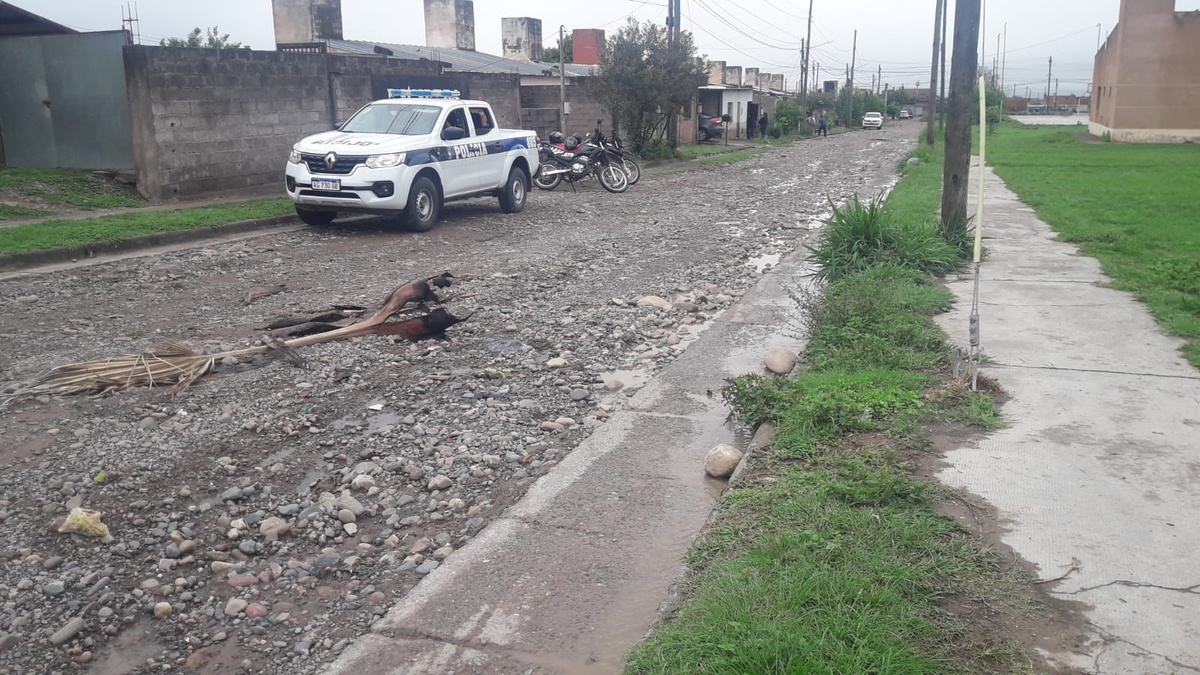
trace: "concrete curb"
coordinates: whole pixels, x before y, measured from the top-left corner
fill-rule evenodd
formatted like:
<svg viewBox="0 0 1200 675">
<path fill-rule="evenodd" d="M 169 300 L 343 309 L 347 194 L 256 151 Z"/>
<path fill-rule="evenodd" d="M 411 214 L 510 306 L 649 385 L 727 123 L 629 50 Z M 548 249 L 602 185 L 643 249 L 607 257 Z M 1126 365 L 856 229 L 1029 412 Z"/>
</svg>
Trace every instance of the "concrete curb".
<svg viewBox="0 0 1200 675">
<path fill-rule="evenodd" d="M 95 242 L 87 244 L 58 247 L 8 255 L 0 255 L 0 273 L 20 271 L 41 266 L 71 262 L 81 259 L 129 252 L 153 247 L 201 241 L 299 222 L 294 213 L 277 216 L 240 221 L 217 226 L 143 235 L 120 240 Z"/>
<path fill-rule="evenodd" d="M 739 479 L 744 472 L 752 455 L 759 451 L 763 451 L 770 447 L 775 437 L 776 429 L 772 423 L 763 423 L 758 427 L 746 448 L 740 461 L 729 479 L 729 486 L 732 487 L 739 482 Z M 711 524 L 712 516 L 709 521 Z"/>
</svg>

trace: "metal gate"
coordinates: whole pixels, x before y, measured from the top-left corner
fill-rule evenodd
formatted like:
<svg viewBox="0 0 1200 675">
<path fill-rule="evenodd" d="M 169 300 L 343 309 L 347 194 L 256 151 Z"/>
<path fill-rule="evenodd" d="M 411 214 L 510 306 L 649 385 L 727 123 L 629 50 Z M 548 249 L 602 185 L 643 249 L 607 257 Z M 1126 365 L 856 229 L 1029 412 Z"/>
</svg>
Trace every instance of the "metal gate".
<svg viewBox="0 0 1200 675">
<path fill-rule="evenodd" d="M 134 169 L 131 124 L 127 98 L 122 50 L 127 41 L 124 30 L 70 35 L 8 38 L 0 39 L 0 101 L 0 134 L 5 162 L 10 167 L 101 169 Z"/>
</svg>

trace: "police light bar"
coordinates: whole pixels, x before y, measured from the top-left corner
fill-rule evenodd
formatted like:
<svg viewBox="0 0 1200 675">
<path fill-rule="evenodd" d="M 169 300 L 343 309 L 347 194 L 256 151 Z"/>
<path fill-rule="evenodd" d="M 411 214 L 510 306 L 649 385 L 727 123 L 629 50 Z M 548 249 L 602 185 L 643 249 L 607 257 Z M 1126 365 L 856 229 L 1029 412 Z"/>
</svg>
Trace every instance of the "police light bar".
<svg viewBox="0 0 1200 675">
<path fill-rule="evenodd" d="M 457 90 L 408 89 L 388 89 L 389 98 L 395 99 L 399 98 L 403 99 L 412 98 L 441 99 L 458 99 L 461 93 Z"/>
</svg>

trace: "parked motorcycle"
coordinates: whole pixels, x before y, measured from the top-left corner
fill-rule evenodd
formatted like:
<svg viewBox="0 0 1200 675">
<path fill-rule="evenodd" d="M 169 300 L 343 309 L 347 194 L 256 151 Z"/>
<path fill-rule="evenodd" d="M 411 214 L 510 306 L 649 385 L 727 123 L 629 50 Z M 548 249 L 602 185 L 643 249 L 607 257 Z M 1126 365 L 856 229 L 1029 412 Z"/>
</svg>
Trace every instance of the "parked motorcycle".
<svg viewBox="0 0 1200 675">
<path fill-rule="evenodd" d="M 632 153 L 626 152 L 623 147 L 618 136 L 614 133 L 612 138 L 605 137 L 602 133 L 600 127 L 600 120 L 598 124 L 591 141 L 603 147 L 620 160 L 621 166 L 628 178 L 629 186 L 637 184 L 641 176 L 640 166 L 634 161 Z"/>
<path fill-rule="evenodd" d="M 608 192 L 623 193 L 629 188 L 629 178 L 620 162 L 620 158 L 610 150 L 577 135 L 565 137 L 559 132 L 553 132 L 548 140 L 539 142 L 540 169 L 533 179 L 534 186 L 544 190 L 554 190 L 564 179 L 572 184 L 594 176 Z"/>
</svg>

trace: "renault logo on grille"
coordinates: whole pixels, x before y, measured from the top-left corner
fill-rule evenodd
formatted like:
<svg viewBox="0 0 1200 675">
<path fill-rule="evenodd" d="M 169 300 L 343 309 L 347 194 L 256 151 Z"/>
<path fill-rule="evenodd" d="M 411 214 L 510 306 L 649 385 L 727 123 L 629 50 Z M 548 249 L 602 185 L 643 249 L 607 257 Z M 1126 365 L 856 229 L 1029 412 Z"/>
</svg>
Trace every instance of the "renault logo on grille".
<svg viewBox="0 0 1200 675">
<path fill-rule="evenodd" d="M 327 168 L 332 169 L 336 164 L 337 160 L 337 156 L 334 152 L 329 152 L 324 158 L 324 163 Z"/>
</svg>

